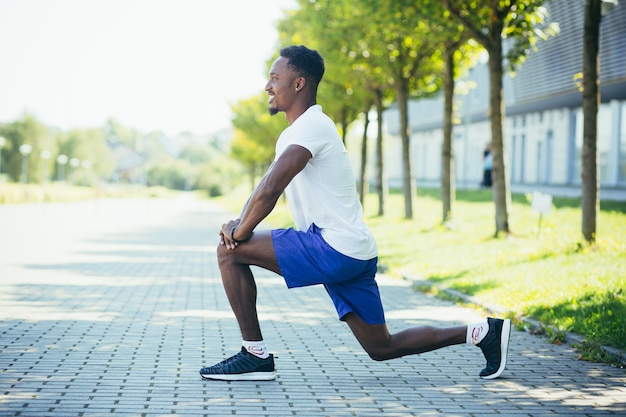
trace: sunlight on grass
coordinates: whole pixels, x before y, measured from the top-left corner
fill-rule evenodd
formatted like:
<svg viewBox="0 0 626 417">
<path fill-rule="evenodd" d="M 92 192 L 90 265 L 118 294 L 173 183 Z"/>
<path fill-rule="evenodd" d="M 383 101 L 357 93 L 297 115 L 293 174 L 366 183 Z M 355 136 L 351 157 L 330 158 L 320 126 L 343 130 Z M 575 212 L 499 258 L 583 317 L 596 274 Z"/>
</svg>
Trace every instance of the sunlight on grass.
<svg viewBox="0 0 626 417">
<path fill-rule="evenodd" d="M 512 205 L 510 220 L 514 236 L 507 238 L 493 239 L 495 211 L 492 202 L 458 200 L 452 229 L 441 225 L 441 204 L 436 198 L 427 195 L 418 197 L 415 203 L 415 220 L 405 220 L 392 210 L 383 218 L 368 217 L 368 221 L 378 240 L 381 262 L 388 265 L 392 273 L 413 275 L 479 298 L 489 303 L 495 304 L 518 315 L 527 315 L 564 330 L 579 332 L 595 340 L 626 349 L 626 295 L 622 291 L 626 286 L 626 216 L 623 205 L 621 210 L 600 211 L 598 221 L 598 240 L 595 246 L 584 244 L 580 231 L 581 218 L 580 209 L 567 206 L 562 208 L 554 207 L 548 216 L 544 216 L 539 230 L 539 215 L 530 209 L 530 204 L 521 199 Z M 402 196 L 391 194 L 388 203 L 390 207 L 403 207 Z M 365 203 L 366 213 L 374 212 L 378 209 L 372 195 Z M 611 300 L 609 308 L 606 300 Z"/>
</svg>

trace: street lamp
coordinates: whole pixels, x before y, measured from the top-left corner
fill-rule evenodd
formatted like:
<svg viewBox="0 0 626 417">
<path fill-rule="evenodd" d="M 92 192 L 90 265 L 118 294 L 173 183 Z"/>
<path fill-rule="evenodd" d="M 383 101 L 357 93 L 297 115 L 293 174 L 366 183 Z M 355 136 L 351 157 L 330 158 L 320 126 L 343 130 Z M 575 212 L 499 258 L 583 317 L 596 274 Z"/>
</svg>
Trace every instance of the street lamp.
<svg viewBox="0 0 626 417">
<path fill-rule="evenodd" d="M 48 182 L 48 160 L 49 160 L 51 156 L 51 152 L 46 150 L 43 150 L 40 154 L 41 160 L 42 160 L 41 164 L 42 180 L 44 184 Z"/>
<path fill-rule="evenodd" d="M 1 169 L 2 155 L 2 149 L 6 143 L 6 139 L 4 137 L 0 136 L 0 175 L 2 171 Z"/>
<path fill-rule="evenodd" d="M 75 172 L 77 167 L 80 166 L 80 159 L 75 157 L 72 157 L 69 162 L 70 166 L 72 169 L 71 177 L 72 179 L 72 185 L 76 184 L 75 183 Z"/>
<path fill-rule="evenodd" d="M 65 180 L 64 169 L 65 171 L 65 165 L 67 164 L 68 160 L 68 156 L 63 154 L 59 154 L 56 159 L 57 164 L 59 165 L 58 172 L 58 181 L 61 182 Z"/>
<path fill-rule="evenodd" d="M 89 184 L 89 178 L 88 171 L 91 167 L 91 161 L 89 160 L 82 160 L 81 164 L 83 171 L 83 185 L 88 186 Z"/>
<path fill-rule="evenodd" d="M 19 151 L 22 155 L 22 183 L 26 184 L 28 180 L 28 157 L 29 155 L 32 151 L 32 146 L 27 144 L 23 144 L 19 147 Z"/>
</svg>

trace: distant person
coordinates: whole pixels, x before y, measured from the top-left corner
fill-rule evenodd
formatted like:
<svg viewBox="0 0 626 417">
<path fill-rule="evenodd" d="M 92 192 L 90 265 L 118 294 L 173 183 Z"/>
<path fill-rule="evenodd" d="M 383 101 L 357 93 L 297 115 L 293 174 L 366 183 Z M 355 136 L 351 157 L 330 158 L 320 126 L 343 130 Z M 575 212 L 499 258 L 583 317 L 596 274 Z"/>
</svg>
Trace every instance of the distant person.
<svg viewBox="0 0 626 417">
<path fill-rule="evenodd" d="M 335 306 L 340 320 L 345 321 L 363 348 L 372 359 L 380 361 L 430 351 L 448 346 L 466 343 L 480 347 L 486 359 L 486 366 L 479 374 L 482 379 L 494 379 L 505 369 L 511 326 L 510 321 L 491 318 L 476 324 L 445 328 L 426 326 L 413 327 L 394 334 L 389 334 L 375 276 L 377 269 L 377 247 L 374 237 L 364 221 L 348 156 L 334 123 L 316 103 L 317 89 L 324 72 L 324 61 L 318 52 L 302 46 L 292 46 L 280 50 L 280 56 L 272 64 L 266 86 L 270 115 L 284 112 L 289 125 L 277 139 L 275 160 L 244 206 L 239 219 L 225 221 L 220 232 L 217 254 L 223 285 L 243 338 L 241 351 L 218 364 L 200 369 L 202 378 L 224 380 L 270 380 L 276 377 L 274 358 L 269 352 L 263 339 L 256 308 L 257 288 L 250 266 L 255 265 L 282 275 L 288 288 L 316 285 L 324 285 Z M 256 227 L 272 210 L 284 191 L 297 228 L 257 231 Z M 458 358 L 461 366 L 469 366 L 465 358 Z"/>
<path fill-rule="evenodd" d="M 490 147 L 490 143 L 488 143 L 483 153 L 483 179 L 481 183 L 480 182 L 481 187 L 488 188 L 492 186 L 492 165 L 493 167 L 492 155 Z"/>
</svg>

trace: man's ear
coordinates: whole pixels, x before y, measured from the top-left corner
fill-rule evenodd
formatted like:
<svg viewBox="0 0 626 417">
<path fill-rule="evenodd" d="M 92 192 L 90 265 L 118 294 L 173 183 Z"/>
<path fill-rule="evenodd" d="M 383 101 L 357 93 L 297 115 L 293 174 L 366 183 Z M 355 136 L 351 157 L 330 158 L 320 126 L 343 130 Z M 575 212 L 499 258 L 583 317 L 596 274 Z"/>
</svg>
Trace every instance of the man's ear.
<svg viewBox="0 0 626 417">
<path fill-rule="evenodd" d="M 295 81 L 296 81 L 296 88 L 295 86 L 296 91 L 300 91 L 301 90 L 305 87 L 306 83 L 306 78 L 301 76 L 299 77 L 297 77 Z"/>
</svg>

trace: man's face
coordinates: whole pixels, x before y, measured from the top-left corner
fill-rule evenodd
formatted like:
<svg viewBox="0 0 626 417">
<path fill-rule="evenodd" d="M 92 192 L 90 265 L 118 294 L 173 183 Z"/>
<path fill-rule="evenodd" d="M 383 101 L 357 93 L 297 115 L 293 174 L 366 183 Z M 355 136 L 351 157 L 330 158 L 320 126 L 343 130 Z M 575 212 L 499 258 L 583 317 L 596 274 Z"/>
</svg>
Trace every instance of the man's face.
<svg viewBox="0 0 626 417">
<path fill-rule="evenodd" d="M 272 65 L 269 71 L 269 79 L 265 87 L 265 89 L 269 96 L 268 102 L 270 115 L 274 115 L 281 111 L 285 112 L 289 110 L 296 96 L 296 82 L 296 74 L 287 66 L 288 58 L 279 57 Z"/>
</svg>

